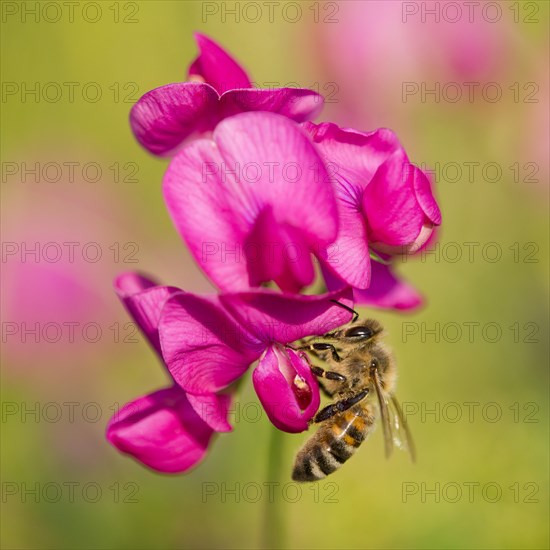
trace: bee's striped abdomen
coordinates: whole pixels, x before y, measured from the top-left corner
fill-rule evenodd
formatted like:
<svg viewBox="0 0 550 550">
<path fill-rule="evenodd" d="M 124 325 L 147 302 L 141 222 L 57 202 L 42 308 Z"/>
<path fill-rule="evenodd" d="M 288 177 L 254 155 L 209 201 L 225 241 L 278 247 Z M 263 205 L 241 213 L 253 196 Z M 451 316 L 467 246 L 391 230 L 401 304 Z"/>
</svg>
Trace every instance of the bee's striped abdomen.
<svg viewBox="0 0 550 550">
<path fill-rule="evenodd" d="M 319 429 L 305 444 L 297 455 L 292 478 L 297 481 L 315 481 L 323 478 L 335 471 L 352 456 L 367 436 L 374 422 L 374 418 L 369 407 L 355 406 L 349 410 L 335 416 L 324 423 Z"/>
</svg>

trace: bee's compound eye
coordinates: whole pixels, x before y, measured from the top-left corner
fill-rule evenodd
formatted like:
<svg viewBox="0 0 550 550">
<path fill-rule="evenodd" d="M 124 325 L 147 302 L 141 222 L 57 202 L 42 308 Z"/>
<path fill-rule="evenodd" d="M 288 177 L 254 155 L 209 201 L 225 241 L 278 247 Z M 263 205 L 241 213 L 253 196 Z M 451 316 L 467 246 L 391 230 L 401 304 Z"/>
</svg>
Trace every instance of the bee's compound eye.
<svg viewBox="0 0 550 550">
<path fill-rule="evenodd" d="M 371 338 L 374 334 L 372 330 L 365 326 L 357 326 L 353 327 L 346 331 L 345 336 L 346 337 L 362 339 L 367 339 Z"/>
<path fill-rule="evenodd" d="M 377 368 L 378 366 L 378 360 L 376 359 L 372 359 L 370 363 L 370 367 L 373 368 Z"/>
</svg>

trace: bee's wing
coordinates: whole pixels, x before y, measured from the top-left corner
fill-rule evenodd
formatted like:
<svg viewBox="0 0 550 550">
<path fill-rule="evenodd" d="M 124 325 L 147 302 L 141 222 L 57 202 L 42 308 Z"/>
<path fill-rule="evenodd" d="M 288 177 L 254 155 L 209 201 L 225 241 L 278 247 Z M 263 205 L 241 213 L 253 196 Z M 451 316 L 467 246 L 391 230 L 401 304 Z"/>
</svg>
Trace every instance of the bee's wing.
<svg viewBox="0 0 550 550">
<path fill-rule="evenodd" d="M 375 371 L 374 378 L 374 384 L 377 395 L 380 411 L 381 420 L 384 436 L 386 458 L 391 455 L 394 445 L 398 448 L 408 450 L 412 460 L 414 462 L 416 458 L 416 453 L 414 444 L 407 422 L 403 415 L 399 402 L 393 394 L 388 395 L 382 391 L 378 375 Z"/>
<path fill-rule="evenodd" d="M 390 410 L 393 441 L 398 448 L 408 451 L 413 462 L 416 460 L 416 451 L 413 439 L 408 425 L 404 416 L 400 405 L 396 397 L 392 393 L 388 402 L 388 409 Z"/>
<path fill-rule="evenodd" d="M 375 370 L 374 375 L 374 385 L 378 400 L 385 444 L 385 454 L 387 459 L 392 454 L 394 440 L 392 436 L 392 430 L 390 420 L 390 415 L 387 398 L 382 389 L 377 372 Z"/>
</svg>

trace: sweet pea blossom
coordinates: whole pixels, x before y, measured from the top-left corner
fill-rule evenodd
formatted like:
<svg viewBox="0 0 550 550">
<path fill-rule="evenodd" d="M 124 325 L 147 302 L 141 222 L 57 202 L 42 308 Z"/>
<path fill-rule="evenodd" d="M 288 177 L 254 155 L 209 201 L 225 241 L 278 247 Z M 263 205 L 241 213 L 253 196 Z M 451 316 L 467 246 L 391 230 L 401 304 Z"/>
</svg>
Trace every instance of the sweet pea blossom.
<svg viewBox="0 0 550 550">
<path fill-rule="evenodd" d="M 267 111 L 281 114 L 299 122 L 314 118 L 322 108 L 324 99 L 321 95 L 308 89 L 294 88 L 254 89 L 246 72 L 233 58 L 211 39 L 199 33 L 194 34 L 201 53 L 189 68 L 190 81 L 162 86 L 145 94 L 133 107 L 130 116 L 131 127 L 139 143 L 152 153 L 158 155 L 170 155 L 183 141 L 192 136 L 206 133 L 214 129 L 218 122 L 229 116 L 246 111 Z"/>
<path fill-rule="evenodd" d="M 357 290 L 354 297 L 357 302 L 385 306 L 389 303 L 401 308 L 414 307 L 419 299 L 412 287 L 403 286 L 388 268 L 379 265 L 373 268 L 370 258 L 370 248 L 387 255 L 416 253 L 429 239 L 434 227 L 441 223 L 441 215 L 437 204 L 432 194 L 430 182 L 425 174 L 411 163 L 394 133 L 386 128 L 367 133 L 341 128 L 331 123 L 315 124 L 307 121 L 303 126 L 330 167 L 337 201 L 339 222 L 339 233 L 324 264 L 323 269 L 330 289 L 347 284 Z M 374 268 L 378 279 L 370 280 Z"/>
<path fill-rule="evenodd" d="M 221 290 L 233 292 L 246 290 L 273 279 L 283 291 L 297 292 L 314 281 L 315 274 L 310 254 L 321 254 L 336 238 L 338 227 L 337 205 L 327 169 L 317 150 L 298 124 L 278 114 L 262 112 L 239 114 L 224 120 L 215 129 L 211 139 L 198 139 L 183 147 L 172 160 L 164 177 L 163 192 L 168 209 L 173 221 L 200 267 Z M 355 266 L 360 260 L 352 259 Z"/>
<path fill-rule="evenodd" d="M 156 470 L 169 473 L 185 472 L 202 460 L 215 430 L 196 413 L 190 400 L 183 389 L 172 380 L 172 385 L 136 399 L 128 403 L 113 415 L 107 426 L 106 437 L 120 451 L 130 455 L 147 466 Z M 137 274 L 127 273 L 118 277 L 115 283 L 116 292 L 150 344 L 157 353 L 161 354 L 158 330 L 160 315 L 163 305 L 170 296 L 180 292 L 177 288 L 157 285 L 151 280 Z M 230 399 L 228 395 L 215 397 L 218 411 L 222 410 L 226 418 Z M 205 396 L 212 403 L 212 396 Z"/>
<path fill-rule="evenodd" d="M 294 349 L 291 343 L 307 336 L 321 335 L 349 321 L 351 313 L 333 300 L 349 306 L 351 293 L 348 289 L 322 296 L 287 295 L 263 289 L 256 291 L 208 296 L 198 296 L 188 293 L 177 294 L 168 299 L 163 309 L 159 326 L 162 351 L 166 364 L 174 379 L 188 395 L 209 396 L 227 388 L 242 376 L 254 361 L 260 360 L 252 375 L 256 392 L 271 422 L 282 431 L 299 432 L 307 429 L 309 421 L 318 410 L 320 402 L 319 388 L 305 354 Z M 202 409 L 195 409 L 206 422 L 215 409 L 207 403 Z"/>
</svg>

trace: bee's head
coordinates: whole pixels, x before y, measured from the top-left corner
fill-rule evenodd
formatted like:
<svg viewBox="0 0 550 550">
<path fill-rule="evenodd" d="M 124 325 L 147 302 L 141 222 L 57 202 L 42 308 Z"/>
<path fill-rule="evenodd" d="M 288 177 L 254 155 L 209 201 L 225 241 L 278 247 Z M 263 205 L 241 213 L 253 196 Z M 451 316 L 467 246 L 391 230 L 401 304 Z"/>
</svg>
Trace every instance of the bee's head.
<svg viewBox="0 0 550 550">
<path fill-rule="evenodd" d="M 347 378 L 352 389 L 356 390 L 365 387 L 371 387 L 373 377 L 376 372 L 383 388 L 389 391 L 393 388 L 395 377 L 395 368 L 391 353 L 381 340 L 384 331 L 382 326 L 378 321 L 371 319 L 357 321 L 348 326 L 341 329 L 334 334 L 335 339 L 340 341 L 340 347 L 343 353 L 344 360 L 339 367 Z"/>
</svg>

